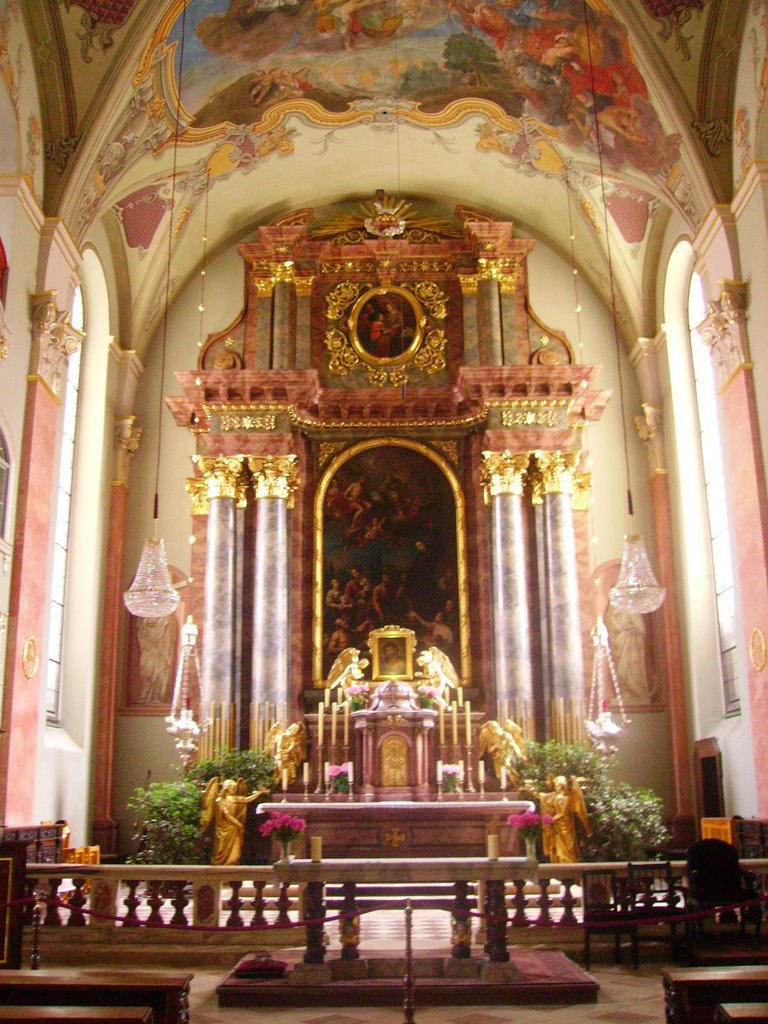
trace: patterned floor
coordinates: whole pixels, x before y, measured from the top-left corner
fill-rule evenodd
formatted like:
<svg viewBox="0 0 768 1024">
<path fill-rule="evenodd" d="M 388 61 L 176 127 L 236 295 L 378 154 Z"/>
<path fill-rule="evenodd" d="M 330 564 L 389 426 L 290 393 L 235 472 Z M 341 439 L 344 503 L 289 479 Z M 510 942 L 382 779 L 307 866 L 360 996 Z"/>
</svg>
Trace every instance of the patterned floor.
<svg viewBox="0 0 768 1024">
<path fill-rule="evenodd" d="M 597 1005 L 498 1007 L 418 1007 L 418 984 L 416 985 L 414 1017 L 416 1024 L 524 1024 L 537 1019 L 545 1019 L 552 1024 L 568 1021 L 574 1024 L 664 1024 L 664 1011 L 660 972 L 663 962 L 653 959 L 636 970 L 603 962 L 594 965 L 592 972 L 600 987 Z M 290 1010 L 218 1008 L 215 990 L 223 975 L 220 969 L 208 971 L 195 967 L 192 986 L 191 1024 L 212 1024 L 217 1021 L 232 1024 L 395 1024 L 405 1019 L 400 1008 L 344 1008 L 335 1013 L 326 1009 L 299 1008 Z M 366 953 L 403 953 L 403 913 L 384 912 L 367 915 L 363 922 Z M 450 927 L 448 915 L 439 912 L 419 911 L 414 913 L 412 942 L 415 954 L 420 950 L 447 949 L 450 943 Z M 329 953 L 332 957 L 338 949 L 335 927 L 329 929 Z"/>
</svg>

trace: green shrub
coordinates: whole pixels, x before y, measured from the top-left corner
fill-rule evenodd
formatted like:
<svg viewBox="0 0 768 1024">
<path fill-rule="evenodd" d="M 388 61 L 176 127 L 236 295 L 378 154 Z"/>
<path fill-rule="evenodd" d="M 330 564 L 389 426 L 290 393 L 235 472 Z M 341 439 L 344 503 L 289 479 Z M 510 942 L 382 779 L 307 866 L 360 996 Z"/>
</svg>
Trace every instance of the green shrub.
<svg viewBox="0 0 768 1024">
<path fill-rule="evenodd" d="M 174 782 L 158 782 L 137 788 L 128 803 L 128 808 L 137 814 L 133 838 L 139 847 L 128 859 L 130 863 L 145 864 L 203 864 L 208 862 L 203 838 L 200 833 L 200 792 L 197 785 L 191 781 L 183 780 Z"/>
<path fill-rule="evenodd" d="M 272 790 L 275 762 L 272 756 L 261 750 L 247 750 L 243 751 L 229 750 L 220 754 L 215 758 L 190 762 L 184 778 L 196 783 L 202 790 L 211 778 L 218 776 L 222 778 L 243 779 L 248 792 L 260 789 Z"/>
</svg>

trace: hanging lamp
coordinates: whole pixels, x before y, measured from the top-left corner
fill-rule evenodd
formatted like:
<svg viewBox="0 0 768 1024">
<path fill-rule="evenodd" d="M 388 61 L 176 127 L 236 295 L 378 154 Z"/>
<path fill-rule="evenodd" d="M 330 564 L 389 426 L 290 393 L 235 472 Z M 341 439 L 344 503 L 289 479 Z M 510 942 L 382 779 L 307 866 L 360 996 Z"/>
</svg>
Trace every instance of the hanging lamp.
<svg viewBox="0 0 768 1024">
<path fill-rule="evenodd" d="M 145 541 L 137 570 L 130 588 L 124 592 L 124 604 L 130 613 L 138 617 L 159 618 L 173 613 L 179 604 L 180 596 L 173 586 L 170 576 L 164 542 L 158 538 L 159 479 L 161 455 L 163 402 L 163 393 L 167 348 L 167 335 L 173 243 L 178 142 L 180 127 L 181 91 L 184 60 L 186 9 L 185 3 L 182 13 L 181 37 L 179 56 L 179 74 L 176 107 L 167 256 L 164 313 L 162 327 L 161 363 L 159 379 L 158 432 L 153 513 L 153 535 Z"/>
<path fill-rule="evenodd" d="M 595 624 L 590 632 L 593 646 L 593 663 L 589 707 L 585 727 L 590 741 L 598 752 L 604 754 L 614 753 L 617 749 L 617 739 L 623 731 L 623 726 L 630 723 L 626 713 L 610 645 L 608 632 L 602 617 L 598 615 Z M 605 671 L 607 665 L 621 717 L 621 725 L 614 721 L 612 714 L 608 709 L 605 691 Z"/>
<path fill-rule="evenodd" d="M 195 694 L 199 694 L 200 682 L 200 673 L 196 647 L 198 629 L 189 615 L 182 629 L 182 646 L 174 689 L 171 713 L 165 718 L 168 733 L 174 738 L 176 749 L 185 768 L 198 746 L 198 739 L 201 730 L 195 719 L 192 701 Z"/>
<path fill-rule="evenodd" d="M 633 513 L 625 406 L 624 386 L 621 365 L 621 342 L 619 329 L 606 196 L 603 155 L 594 65 L 593 61 L 587 0 L 583 0 L 584 22 L 590 72 L 590 83 L 595 122 L 595 139 L 598 158 L 600 184 L 603 207 L 609 285 L 619 390 L 625 470 L 627 485 L 627 506 L 629 522 L 629 530 L 625 536 L 620 571 L 616 584 L 609 593 L 609 601 L 612 606 L 631 614 L 646 614 L 659 608 L 667 592 L 657 581 L 651 567 L 642 537 L 633 530 Z"/>
</svg>

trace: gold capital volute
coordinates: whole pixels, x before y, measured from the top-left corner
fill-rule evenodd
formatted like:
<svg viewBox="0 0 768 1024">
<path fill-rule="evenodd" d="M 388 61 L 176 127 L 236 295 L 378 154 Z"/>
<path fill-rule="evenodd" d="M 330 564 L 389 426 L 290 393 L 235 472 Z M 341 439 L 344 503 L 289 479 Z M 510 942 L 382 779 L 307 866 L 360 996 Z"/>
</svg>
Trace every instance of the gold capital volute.
<svg viewBox="0 0 768 1024">
<path fill-rule="evenodd" d="M 248 463 L 253 479 L 254 494 L 257 500 L 263 498 L 278 498 L 286 500 L 288 509 L 293 508 L 294 500 L 294 494 L 299 484 L 297 461 L 295 454 L 284 456 L 249 456 Z"/>
<path fill-rule="evenodd" d="M 530 453 L 514 453 L 507 450 L 500 452 L 483 451 L 482 456 L 481 479 L 485 504 L 489 504 L 492 497 L 499 495 L 514 495 L 521 496 L 523 492 L 525 474 L 530 461 Z"/>
<path fill-rule="evenodd" d="M 563 452 L 559 451 L 549 452 L 537 451 L 536 460 L 541 480 L 542 494 L 560 493 L 571 495 L 573 491 L 574 474 L 580 460 L 581 452 Z"/>
<path fill-rule="evenodd" d="M 244 455 L 236 456 L 197 456 L 195 460 L 202 476 L 206 480 L 207 495 L 208 499 L 222 498 L 235 499 L 242 505 L 244 493 L 243 466 Z"/>
</svg>

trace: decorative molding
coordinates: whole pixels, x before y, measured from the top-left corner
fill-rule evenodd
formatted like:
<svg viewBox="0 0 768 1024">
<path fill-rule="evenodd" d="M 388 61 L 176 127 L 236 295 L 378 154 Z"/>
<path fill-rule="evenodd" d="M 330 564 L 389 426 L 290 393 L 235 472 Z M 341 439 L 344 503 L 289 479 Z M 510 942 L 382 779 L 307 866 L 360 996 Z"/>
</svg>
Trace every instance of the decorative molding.
<svg viewBox="0 0 768 1024">
<path fill-rule="evenodd" d="M 702 340 L 712 349 L 718 387 L 721 391 L 740 369 L 750 367 L 745 310 L 745 283 L 722 280 L 720 298 L 707 303 L 707 315 L 698 328 Z"/>
<path fill-rule="evenodd" d="M 574 474 L 581 457 L 581 452 L 564 452 L 560 451 L 548 452 L 538 451 L 534 454 L 541 482 L 542 494 L 549 494 L 559 493 L 572 495 L 574 484 Z"/>
<path fill-rule="evenodd" d="M 708 121 L 701 120 L 692 122 L 692 126 L 698 134 L 710 155 L 717 158 L 721 155 L 724 146 L 732 141 L 733 135 L 731 124 L 722 119 L 716 118 Z"/>
<path fill-rule="evenodd" d="M 248 456 L 248 465 L 253 477 L 254 494 L 257 500 L 265 498 L 274 498 L 286 500 L 288 509 L 294 508 L 294 494 L 299 484 L 299 478 L 296 455 L 290 455 L 286 456 Z"/>
<path fill-rule="evenodd" d="M 508 495 L 523 496 L 524 478 L 530 462 L 531 452 L 515 453 L 506 450 L 501 452 L 484 451 L 482 454 L 481 479 L 485 504 L 490 504 L 491 499 L 498 495 Z"/>
<path fill-rule="evenodd" d="M 23 675 L 30 680 L 38 671 L 40 659 L 38 644 L 35 635 L 28 635 L 23 642 L 21 658 Z"/>
<path fill-rule="evenodd" d="M 207 480 L 203 477 L 192 477 L 186 479 L 185 488 L 192 501 L 192 516 L 208 516 L 210 508 L 208 498 L 208 487 Z"/>
<path fill-rule="evenodd" d="M 768 661 L 768 652 L 765 633 L 759 626 L 755 626 L 751 633 L 749 646 L 750 660 L 753 667 L 757 672 L 762 672 L 765 668 Z"/>
<path fill-rule="evenodd" d="M 142 428 L 135 426 L 135 416 L 131 415 L 117 420 L 114 429 L 115 455 L 115 464 L 114 483 L 128 486 L 130 466 L 133 457 L 138 449 L 142 434 Z"/>
<path fill-rule="evenodd" d="M 69 357 L 75 353 L 83 342 L 84 334 L 72 327 L 69 321 L 69 313 L 58 309 L 55 301 L 56 289 L 32 295 L 32 350 L 31 375 L 42 380 L 57 399 L 60 395 Z"/>
<path fill-rule="evenodd" d="M 591 487 L 592 475 L 588 472 L 574 474 L 573 483 L 573 488 L 571 498 L 571 506 L 573 511 L 588 512 L 590 507 L 591 497 Z"/>
<path fill-rule="evenodd" d="M 196 464 L 206 482 L 208 501 L 218 498 L 237 500 L 239 505 L 242 501 L 244 493 L 243 470 L 244 455 L 234 456 L 195 456 L 193 460 Z"/>
<path fill-rule="evenodd" d="M 662 427 L 662 413 L 661 409 L 648 403 L 642 403 L 643 415 L 634 417 L 634 421 L 638 436 L 644 446 L 648 459 L 651 476 L 661 473 L 666 473 Z"/>
</svg>

